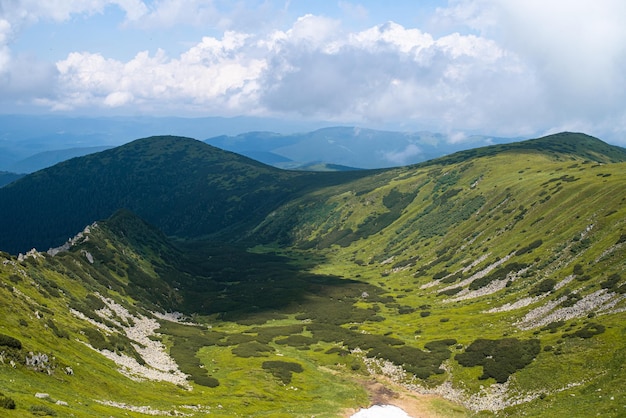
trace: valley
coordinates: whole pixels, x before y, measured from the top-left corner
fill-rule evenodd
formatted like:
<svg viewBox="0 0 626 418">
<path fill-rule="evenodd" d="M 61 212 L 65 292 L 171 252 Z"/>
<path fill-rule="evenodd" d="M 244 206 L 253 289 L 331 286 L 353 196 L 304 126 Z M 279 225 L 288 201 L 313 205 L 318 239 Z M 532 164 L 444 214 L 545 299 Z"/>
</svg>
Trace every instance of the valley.
<svg viewBox="0 0 626 418">
<path fill-rule="evenodd" d="M 64 162 L 0 188 L 0 260 L 0 405 L 9 417 L 24 414 L 70 416 L 210 416 L 335 417 L 374 403 L 382 385 L 405 401 L 413 397 L 425 416 L 619 416 L 626 413 L 626 326 L 626 151 L 583 134 L 564 133 L 531 140 L 472 149 L 418 164 L 388 169 L 317 173 L 280 170 L 188 138 L 149 137 L 113 149 Z"/>
</svg>

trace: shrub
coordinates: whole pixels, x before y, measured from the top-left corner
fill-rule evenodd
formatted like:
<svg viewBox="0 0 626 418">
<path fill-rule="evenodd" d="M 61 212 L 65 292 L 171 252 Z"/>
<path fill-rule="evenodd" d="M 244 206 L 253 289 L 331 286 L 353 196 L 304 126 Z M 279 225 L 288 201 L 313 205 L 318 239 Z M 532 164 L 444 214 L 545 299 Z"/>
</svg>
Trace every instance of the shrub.
<svg viewBox="0 0 626 418">
<path fill-rule="evenodd" d="M 483 374 L 478 379 L 494 378 L 499 383 L 505 383 L 512 373 L 523 368 L 527 365 L 536 357 L 540 350 L 540 342 L 536 339 L 532 339 L 523 341 L 515 338 L 507 338 L 499 340 L 477 339 L 467 347 L 464 353 L 457 354 L 455 358 L 462 366 L 471 367 L 479 365 L 483 365 Z"/>
<path fill-rule="evenodd" d="M 216 379 L 210 376 L 194 375 L 193 377 L 193 381 L 197 384 L 203 386 L 211 388 L 214 388 L 219 386 L 219 381 Z"/>
<path fill-rule="evenodd" d="M 56 416 L 56 412 L 47 406 L 43 405 L 33 405 L 29 407 L 29 411 L 34 415 L 39 416 Z"/>
<path fill-rule="evenodd" d="M 567 295 L 567 299 L 563 301 L 560 305 L 563 307 L 570 307 L 575 305 L 578 301 L 582 299 L 582 296 L 577 293 L 570 293 Z"/>
<path fill-rule="evenodd" d="M 557 329 L 564 325 L 565 325 L 565 321 L 559 320 L 561 321 L 556 321 L 552 322 L 545 326 L 541 328 L 541 330 L 546 331 L 550 330 L 550 333 L 556 333 Z"/>
<path fill-rule="evenodd" d="M 499 268 L 483 277 L 476 279 L 469 284 L 469 290 L 475 290 L 479 289 L 488 285 L 492 282 L 496 280 L 502 280 L 506 279 L 509 273 L 522 270 L 528 266 L 527 264 L 514 262 Z"/>
<path fill-rule="evenodd" d="M 603 289 L 607 289 L 613 291 L 615 291 L 618 287 L 618 285 L 622 277 L 618 274 L 613 274 L 610 276 L 605 280 L 600 283 L 600 284 Z"/>
<path fill-rule="evenodd" d="M 533 249 L 537 248 L 542 245 L 543 241 L 540 239 L 534 241 L 528 245 L 516 251 L 515 254 L 516 256 L 523 255 L 523 254 L 531 252 Z"/>
<path fill-rule="evenodd" d="M 110 345 L 102 333 L 101 333 L 95 328 L 90 327 L 86 327 L 81 330 L 87 338 L 91 346 L 98 350 L 109 349 L 110 351 L 114 351 Z"/>
<path fill-rule="evenodd" d="M 245 358 L 256 357 L 267 357 L 269 353 L 274 351 L 274 349 L 268 345 L 255 341 L 243 343 L 236 347 L 231 350 L 233 354 L 239 357 Z"/>
<path fill-rule="evenodd" d="M 537 296 L 541 294 L 549 292 L 553 290 L 557 282 L 553 279 L 546 279 L 544 280 L 543 280 L 532 288 L 528 293 L 532 296 Z"/>
<path fill-rule="evenodd" d="M 458 272 L 454 274 L 449 276 L 442 279 L 441 282 L 442 283 L 448 284 L 456 282 L 458 280 L 463 278 L 463 274 L 462 272 Z"/>
<path fill-rule="evenodd" d="M 429 350 L 430 351 L 438 351 L 447 350 L 449 346 L 451 346 L 457 344 L 457 340 L 455 339 L 446 339 L 442 340 L 439 340 L 431 341 L 425 344 L 425 348 Z"/>
<path fill-rule="evenodd" d="M 577 275 L 582 275 L 584 272 L 583 266 L 579 263 L 578 263 L 574 265 L 573 269 L 573 273 Z"/>
<path fill-rule="evenodd" d="M 9 278 L 9 280 L 15 284 L 16 284 L 23 280 L 22 279 L 21 277 L 15 274 L 11 274 L 8 278 Z"/>
<path fill-rule="evenodd" d="M 48 319 L 46 323 L 46 324 L 53 332 L 58 338 L 64 338 L 69 339 L 69 334 L 66 330 L 62 329 L 59 329 L 56 325 L 52 320 L 53 319 Z"/>
<path fill-rule="evenodd" d="M 441 291 L 437 294 L 439 296 L 444 295 L 448 296 L 452 296 L 458 293 L 462 290 L 462 287 L 456 287 Z"/>
<path fill-rule="evenodd" d="M 305 348 L 314 343 L 318 341 L 313 338 L 301 335 L 291 335 L 287 337 L 275 340 L 276 344 L 283 345 L 288 345 L 294 347 L 301 348 Z"/>
<path fill-rule="evenodd" d="M 21 341 L 15 338 L 8 336 L 9 335 L 0 334 L 0 346 L 5 346 L 10 348 L 14 348 L 19 350 L 23 347 Z"/>
<path fill-rule="evenodd" d="M 430 311 L 424 311 L 420 312 L 420 315 L 422 318 L 430 316 Z"/>
<path fill-rule="evenodd" d="M 15 409 L 16 407 L 15 401 L 11 398 L 4 395 L 5 394 L 0 393 L 0 408 L 9 409 Z"/>
<path fill-rule="evenodd" d="M 605 328 L 603 325 L 595 323 L 588 323 L 582 328 L 576 331 L 572 334 L 563 334 L 564 337 L 568 337 L 575 336 L 580 338 L 587 339 L 605 332 Z"/>
<path fill-rule="evenodd" d="M 262 365 L 262 369 L 269 371 L 275 377 L 281 380 L 285 384 L 291 383 L 292 375 L 294 373 L 299 373 L 303 372 L 302 366 L 298 363 L 293 362 L 277 361 L 265 361 Z"/>
<path fill-rule="evenodd" d="M 340 356 L 346 356 L 351 353 L 350 352 L 342 348 L 338 347 L 332 347 L 325 352 L 325 354 L 337 354 Z"/>
</svg>

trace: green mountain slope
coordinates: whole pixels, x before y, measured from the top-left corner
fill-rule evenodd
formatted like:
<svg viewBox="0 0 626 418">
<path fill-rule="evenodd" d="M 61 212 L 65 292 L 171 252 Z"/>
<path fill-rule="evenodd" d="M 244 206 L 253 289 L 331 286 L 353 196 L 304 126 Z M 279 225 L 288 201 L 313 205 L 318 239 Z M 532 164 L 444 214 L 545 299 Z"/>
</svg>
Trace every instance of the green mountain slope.
<svg viewBox="0 0 626 418">
<path fill-rule="evenodd" d="M 232 221 L 241 233 L 227 242 L 173 240 L 126 209 L 90 227 L 54 255 L 34 252 L 18 258 L 2 252 L 0 266 L 0 343 L 0 406 L 15 403 L 14 415 L 51 411 L 62 416 L 142 416 L 142 412 L 199 416 L 343 416 L 347 409 L 408 398 L 427 416 L 621 416 L 626 406 L 626 345 L 623 339 L 626 310 L 626 164 L 620 150 L 581 134 L 565 134 L 446 157 L 419 165 L 342 177 L 317 174 L 283 180 L 306 186 L 284 195 L 270 212 L 261 211 L 248 223 Z M 384 384 L 388 391 L 367 394 L 362 383 L 373 379 Z M 178 310 L 195 323 L 174 323 L 161 313 Z M 416 398 L 416 393 L 434 394 L 438 397 Z"/>
<path fill-rule="evenodd" d="M 623 329 L 626 287 L 624 276 L 626 253 L 625 163 L 595 163 L 623 159 L 622 151 L 604 147 L 585 136 L 562 135 L 518 144 L 477 150 L 472 159 L 465 153 L 420 165 L 387 172 L 296 200 L 277 211 L 256 229 L 256 237 L 327 257 L 314 271 L 319 273 L 332 272 L 378 284 L 400 303 L 384 304 L 378 312 L 386 319 L 375 326 L 363 325 L 358 328 L 369 334 L 389 330 L 405 341 L 414 340 L 419 344 L 453 337 L 467 351 L 448 364 L 453 376 L 447 380 L 483 397 L 459 396 L 470 408 L 492 408 L 504 400 L 496 396 L 500 386 L 485 387 L 484 378 L 506 383 L 508 390 L 525 395 L 504 401 L 505 406 L 532 399 L 531 406 L 507 408 L 515 414 L 531 411 L 536 414 L 552 407 L 556 415 L 594 415 L 596 410 L 613 416 L 624 404 L 624 394 L 614 389 L 623 385 L 625 376 L 618 364 L 624 361 L 625 347 L 619 340 Z M 475 346 L 478 336 L 510 345 L 510 337 L 540 345 L 540 352 L 509 380 L 508 372 L 518 367 L 496 356 L 485 342 Z M 590 393 L 608 390 L 622 401 L 617 408 Z M 519 357 L 530 348 L 501 347 Z M 566 374 L 562 371 L 563 363 L 570 364 Z M 439 387 L 434 393 L 448 393 Z M 371 308 L 377 304 L 362 304 Z"/>
<path fill-rule="evenodd" d="M 282 171 L 235 154 L 223 151 L 193 139 L 176 137 L 153 137 L 135 141 L 117 148 L 70 160 L 32 174 L 0 190 L 0 226 L 3 232 L 0 242 L 0 248 L 15 253 L 35 247 L 42 249 L 60 245 L 91 222 L 109 217 L 118 209 L 125 208 L 133 211 L 169 235 L 185 237 L 200 237 L 217 233 L 236 234 L 249 225 L 253 225 L 285 201 L 314 187 L 344 181 L 360 174 L 354 173 L 320 173 L 315 176 L 311 174 Z"/>
</svg>

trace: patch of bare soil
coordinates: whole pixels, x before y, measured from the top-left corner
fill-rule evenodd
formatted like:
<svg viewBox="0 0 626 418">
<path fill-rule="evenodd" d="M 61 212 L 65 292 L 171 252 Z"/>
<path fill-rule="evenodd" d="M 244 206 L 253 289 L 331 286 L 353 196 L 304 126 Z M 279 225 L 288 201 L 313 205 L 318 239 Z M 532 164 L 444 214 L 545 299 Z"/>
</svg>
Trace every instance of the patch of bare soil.
<svg viewBox="0 0 626 418">
<path fill-rule="evenodd" d="M 443 416 L 432 411 L 431 401 L 438 397 L 434 395 L 426 395 L 413 393 L 404 388 L 389 381 L 382 382 L 374 379 L 364 381 L 359 381 L 367 391 L 370 399 L 370 403 L 367 407 L 375 405 L 392 405 L 402 409 L 413 418 L 443 418 Z M 359 410 L 354 409 L 343 411 L 342 416 L 345 418 L 349 418 Z"/>
</svg>

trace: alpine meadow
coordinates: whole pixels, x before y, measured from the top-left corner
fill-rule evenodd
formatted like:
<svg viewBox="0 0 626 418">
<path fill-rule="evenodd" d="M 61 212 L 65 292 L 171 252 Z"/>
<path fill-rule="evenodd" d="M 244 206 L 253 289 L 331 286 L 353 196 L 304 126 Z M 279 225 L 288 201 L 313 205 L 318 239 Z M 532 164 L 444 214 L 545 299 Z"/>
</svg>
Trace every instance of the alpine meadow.
<svg viewBox="0 0 626 418">
<path fill-rule="evenodd" d="M 0 416 L 77 416 L 345 417 L 374 404 L 396 404 L 415 416 L 441 417 L 542 416 L 625 416 L 626 408 L 626 150 L 581 133 L 564 132 L 545 137 L 466 150 L 413 165 L 381 169 L 314 172 L 276 168 L 191 138 L 172 136 L 149 137 L 69 160 L 24 176 L 9 177 L 0 194 Z"/>
</svg>

